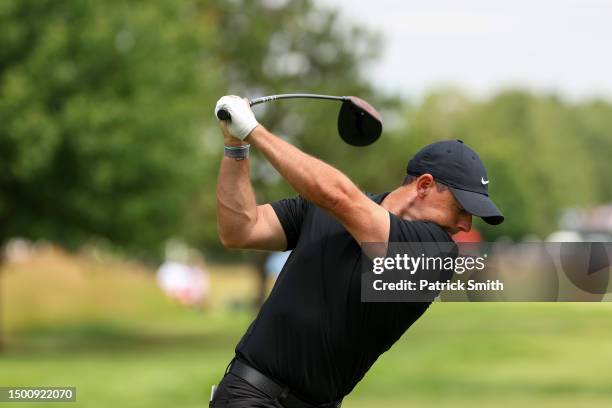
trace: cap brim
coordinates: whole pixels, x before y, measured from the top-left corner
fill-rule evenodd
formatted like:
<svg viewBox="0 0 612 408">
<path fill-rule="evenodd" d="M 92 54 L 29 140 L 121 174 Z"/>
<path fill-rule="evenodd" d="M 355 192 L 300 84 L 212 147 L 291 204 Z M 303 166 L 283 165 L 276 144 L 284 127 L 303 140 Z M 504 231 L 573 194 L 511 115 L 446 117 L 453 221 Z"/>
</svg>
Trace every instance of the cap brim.
<svg viewBox="0 0 612 408">
<path fill-rule="evenodd" d="M 459 189 L 453 187 L 449 187 L 454 197 L 465 210 L 473 215 L 480 217 L 487 223 L 493 225 L 501 224 L 504 220 L 504 216 L 487 195 Z"/>
</svg>

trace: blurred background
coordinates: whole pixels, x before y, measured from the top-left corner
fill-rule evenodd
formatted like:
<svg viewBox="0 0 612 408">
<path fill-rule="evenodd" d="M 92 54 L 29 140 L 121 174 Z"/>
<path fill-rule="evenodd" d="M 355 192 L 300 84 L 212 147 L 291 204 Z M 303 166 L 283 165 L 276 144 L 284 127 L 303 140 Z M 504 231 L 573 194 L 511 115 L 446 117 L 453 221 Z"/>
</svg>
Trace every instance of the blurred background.
<svg viewBox="0 0 612 408">
<path fill-rule="evenodd" d="M 488 167 L 491 194 L 507 218 L 499 228 L 476 222 L 476 238 L 489 241 L 612 240 L 612 80 L 612 55 L 608 53 L 612 4 L 606 1 L 482 2 L 358 2 L 324 0 L 110 1 L 4 0 L 0 2 L 0 264 L 0 386 L 77 386 L 77 402 L 67 406 L 206 407 L 211 386 L 220 379 L 237 343 L 256 312 L 284 261 L 283 255 L 222 249 L 216 235 L 215 182 L 223 144 L 212 111 L 217 97 L 229 93 L 252 97 L 278 93 L 303 92 L 361 96 L 383 113 L 384 137 L 367 149 L 342 144 L 336 133 L 337 103 L 299 100 L 256 106 L 258 120 L 299 147 L 341 169 L 362 188 L 374 192 L 390 191 L 402 181 L 407 161 L 421 146 L 440 139 L 460 138 L 479 152 Z M 472 406 L 604 407 L 612 404 L 610 303 L 492 304 L 438 303 L 381 359 L 345 402 L 345 407 Z M 259 203 L 296 194 L 255 151 L 250 166 Z"/>
</svg>

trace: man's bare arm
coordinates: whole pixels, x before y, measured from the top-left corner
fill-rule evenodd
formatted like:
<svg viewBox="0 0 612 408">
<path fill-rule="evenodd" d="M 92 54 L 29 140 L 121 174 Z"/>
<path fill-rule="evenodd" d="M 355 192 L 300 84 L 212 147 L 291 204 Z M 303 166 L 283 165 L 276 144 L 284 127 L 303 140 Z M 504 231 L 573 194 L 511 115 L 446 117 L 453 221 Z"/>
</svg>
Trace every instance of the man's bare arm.
<svg viewBox="0 0 612 408">
<path fill-rule="evenodd" d="M 218 235 L 223 245 L 229 248 L 260 249 L 265 250 L 285 250 L 287 245 L 285 234 L 273 208 L 268 204 L 257 206 L 255 197 L 250 180 L 248 160 L 236 160 L 224 156 L 221 163 L 217 185 L 217 213 Z M 224 134 L 227 145 L 232 144 L 237 145 L 241 142 L 230 137 L 225 123 L 221 123 L 221 128 Z"/>
<path fill-rule="evenodd" d="M 388 242 L 390 223 L 388 211 L 366 197 L 348 177 L 338 170 L 320 160 L 305 153 L 266 130 L 260 125 L 253 129 L 247 138 L 251 145 L 257 148 L 294 189 L 307 200 L 322 208 L 338 220 L 351 234 L 359 242 Z"/>
</svg>

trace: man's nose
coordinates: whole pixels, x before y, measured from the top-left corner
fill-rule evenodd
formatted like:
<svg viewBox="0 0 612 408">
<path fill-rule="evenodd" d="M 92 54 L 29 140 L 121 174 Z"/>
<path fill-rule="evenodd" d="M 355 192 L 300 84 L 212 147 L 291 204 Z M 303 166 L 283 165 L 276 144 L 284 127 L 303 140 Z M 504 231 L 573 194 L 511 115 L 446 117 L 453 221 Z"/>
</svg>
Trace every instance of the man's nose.
<svg viewBox="0 0 612 408">
<path fill-rule="evenodd" d="M 457 228 L 461 231 L 465 232 L 469 232 L 471 230 L 472 222 L 472 215 L 466 212 L 459 217 L 457 224 Z"/>
</svg>

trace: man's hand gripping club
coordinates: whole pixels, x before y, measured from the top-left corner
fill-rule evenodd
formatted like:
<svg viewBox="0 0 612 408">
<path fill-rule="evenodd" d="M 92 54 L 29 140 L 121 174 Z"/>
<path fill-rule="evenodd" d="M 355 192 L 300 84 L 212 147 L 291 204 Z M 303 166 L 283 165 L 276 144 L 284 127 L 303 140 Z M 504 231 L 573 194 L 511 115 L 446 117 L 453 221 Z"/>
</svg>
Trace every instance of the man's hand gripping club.
<svg viewBox="0 0 612 408">
<path fill-rule="evenodd" d="M 230 96 L 224 96 L 218 100 L 214 112 L 216 118 L 219 110 L 224 109 L 230 113 L 231 117 L 231 121 L 220 121 L 221 128 L 223 132 L 225 141 L 233 145 L 239 141 L 243 141 L 250 134 L 253 129 L 259 125 L 251 109 L 247 100 L 237 96 L 232 95 Z"/>
</svg>

